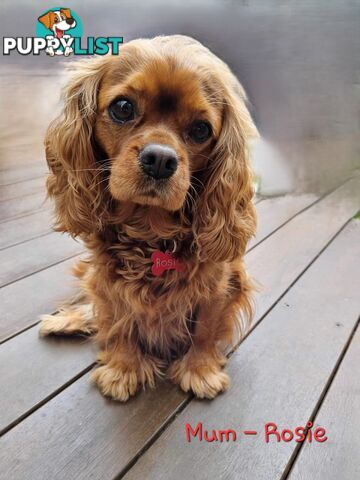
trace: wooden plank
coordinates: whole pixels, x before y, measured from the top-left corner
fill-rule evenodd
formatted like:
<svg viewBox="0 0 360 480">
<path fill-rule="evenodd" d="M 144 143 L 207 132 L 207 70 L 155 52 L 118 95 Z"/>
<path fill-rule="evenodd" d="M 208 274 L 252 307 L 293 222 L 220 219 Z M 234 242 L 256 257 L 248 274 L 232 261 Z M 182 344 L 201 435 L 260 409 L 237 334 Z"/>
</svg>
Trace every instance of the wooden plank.
<svg viewBox="0 0 360 480">
<path fill-rule="evenodd" d="M 0 349 L 0 376 L 4 390 L 4 395 L 0 395 L 0 435 L 2 430 L 35 406 L 41 401 L 66 383 L 91 365 L 95 358 L 95 349 L 91 342 L 81 338 L 53 338 L 39 339 L 37 330 L 32 328 L 14 339 L 3 344 Z M 56 370 L 56 375 L 51 375 L 51 365 L 61 363 L 61 369 Z M 44 369 L 48 371 L 49 375 L 44 376 Z M 27 374 L 23 375 L 26 370 Z"/>
<path fill-rule="evenodd" d="M 252 248 L 277 229 L 282 226 L 285 222 L 289 221 L 292 217 L 318 200 L 318 196 L 311 194 L 306 194 L 302 195 L 290 195 L 279 197 L 263 199 L 257 206 L 258 224 L 256 237 L 249 242 L 248 249 Z"/>
<path fill-rule="evenodd" d="M 306 479 L 319 480 L 323 479 L 330 480 L 351 480 L 360 478 L 360 460 L 359 456 L 360 446 L 360 414 L 359 410 L 360 400 L 360 377 L 358 373 L 360 362 L 360 332 L 359 327 L 347 352 L 316 418 L 315 426 L 325 426 L 328 432 L 328 441 L 321 443 L 304 444 L 300 453 L 288 478 L 292 480 L 302 480 Z M 342 316 L 338 320 L 342 323 Z"/>
<path fill-rule="evenodd" d="M 74 240 L 68 236 L 54 232 L 43 236 L 0 251 L 0 263 L 1 267 L 0 274 L 0 287 L 7 285 L 29 275 L 74 256 L 84 251 L 84 247 L 81 243 Z"/>
<path fill-rule="evenodd" d="M 51 232 L 52 228 L 51 225 L 53 220 L 53 214 L 51 210 L 45 210 L 43 211 L 37 212 L 23 217 L 10 220 L 0 223 L 0 250 L 26 241 Z"/>
<path fill-rule="evenodd" d="M 29 180 L 24 181 L 19 183 L 2 186 L 0 190 L 0 201 L 8 200 L 21 197 L 25 195 L 32 194 L 41 191 L 45 192 L 45 177 L 40 177 Z"/>
<path fill-rule="evenodd" d="M 69 259 L 69 260 L 48 268 L 5 287 L 0 290 L 0 342 L 20 331 L 34 324 L 38 321 L 38 316 L 44 313 L 55 311 L 57 305 L 74 293 L 74 283 L 70 275 L 71 266 L 75 263 L 76 259 Z"/>
<path fill-rule="evenodd" d="M 1 473 L 4 479 L 11 478 L 10 480 L 39 478 L 50 479 L 111 479 L 118 473 L 118 462 L 113 462 L 114 459 L 136 453 L 144 438 L 149 438 L 158 427 L 164 423 L 184 397 L 182 393 L 173 389 L 169 383 L 161 383 L 156 390 L 148 390 L 141 395 L 122 405 L 104 398 L 96 391 L 86 375 L 64 391 L 65 395 L 61 394 L 47 404 L 58 408 L 45 412 L 42 407 L 20 424 L 22 436 L 15 435 L 19 427 L 14 428 L 0 439 L 0 457 Z M 25 464 L 29 464 L 29 471 L 24 470 Z M 26 437 L 27 444 L 22 444 Z M 71 424 L 72 432 L 68 431 Z M 91 429 L 86 428 L 91 423 Z M 33 423 L 37 418 L 37 423 Z M 55 450 L 57 454 L 54 458 Z"/>
<path fill-rule="evenodd" d="M 246 257 L 250 275 L 258 281 L 260 290 L 256 300 L 256 317 L 258 318 L 264 315 L 268 309 L 291 284 L 317 254 L 325 246 L 344 224 L 347 220 L 353 217 L 359 209 L 360 201 L 360 176 L 351 180 L 296 217 L 267 239 L 266 244 L 262 249 L 262 244 L 248 253 Z"/>
<path fill-rule="evenodd" d="M 44 192 L 39 192 L 27 195 L 20 198 L 13 199 L 0 202 L 0 222 L 6 221 L 8 219 L 16 218 L 22 216 L 33 213 L 33 212 L 43 210 L 50 208 L 50 202 L 46 201 L 45 194 Z"/>
<path fill-rule="evenodd" d="M 196 465 L 196 479 L 221 478 L 271 480 L 279 479 L 297 443 L 293 441 L 277 443 L 273 436 L 266 444 L 263 426 L 268 422 L 276 423 L 279 429 L 288 428 L 293 429 L 307 422 L 357 321 L 359 311 L 360 271 L 360 222 L 352 222 L 335 240 L 277 305 L 264 321 L 243 343 L 231 358 L 229 372 L 232 379 L 232 388 L 213 402 L 192 401 L 185 411 L 177 417 L 168 429 L 128 473 L 124 478 L 128 480 L 143 478 L 160 480 L 170 478 L 174 480 L 190 477 Z M 194 429 L 200 421 L 211 436 L 212 429 L 234 429 L 238 435 L 236 443 L 228 442 L 212 444 L 194 437 L 189 444 L 184 433 L 187 421 Z M 243 430 L 254 430 L 259 433 L 254 436 L 245 436 Z M 318 444 L 316 452 L 325 451 L 326 444 Z M 331 478 L 358 478 L 341 476 Z M 319 469 L 319 456 L 315 461 Z M 300 478 L 315 478 L 310 475 Z"/>
<path fill-rule="evenodd" d="M 0 171 L 0 186 L 3 186 L 20 182 L 40 177 L 44 177 L 48 172 L 45 161 L 41 163 L 36 163 L 31 165 L 23 166 L 17 169 L 11 169 Z"/>
<path fill-rule="evenodd" d="M 32 168 L 37 165 L 46 165 L 45 152 L 43 148 L 32 138 L 30 132 L 29 138 L 29 142 L 24 141 L 15 143 L 15 142 L 11 140 L 10 135 L 8 138 L 9 142 L 8 147 L 11 147 L 6 149 L 6 155 L 3 154 L 0 169 L 0 173 L 12 170 L 20 170 L 24 168 Z"/>
<path fill-rule="evenodd" d="M 116 405 L 101 398 L 99 392 L 88 385 L 88 378 L 84 377 L 52 400 L 5 435 L 0 464 L 7 463 L 7 469 L 13 469 L 13 478 L 36 477 L 38 465 L 34 458 L 47 458 L 45 468 L 51 468 L 51 478 L 61 478 L 63 467 L 68 478 L 102 478 L 109 478 L 123 469 L 162 426 L 176 408 L 181 408 L 188 398 L 175 387 L 166 386 L 167 390 L 156 390 L 154 394 L 163 413 L 163 417 L 148 430 L 147 416 L 154 414 L 148 402 L 148 395 L 152 398 L 153 392 L 142 393 L 127 405 Z M 289 285 L 289 277 L 293 282 L 309 262 L 313 259 L 357 208 L 358 199 L 352 200 L 353 195 L 359 194 L 358 184 L 354 180 L 291 221 L 273 236 L 278 239 L 274 242 L 270 236 L 247 256 L 253 255 L 258 249 L 262 251 L 260 265 L 267 282 L 268 288 L 276 290 L 277 297 L 268 295 L 257 310 L 256 321 L 277 301 Z M 309 228 L 312 234 L 311 249 L 307 245 L 306 254 L 302 255 L 302 242 L 298 242 L 297 231 L 307 221 L 298 219 L 304 216 L 311 224 Z M 281 244 L 289 240 L 293 251 L 287 253 L 292 260 L 282 265 L 280 254 L 273 260 L 274 248 L 277 243 Z M 9 461 L 13 444 L 18 444 L 18 451 L 23 452 L 18 460 Z M 44 365 L 44 375 L 57 375 L 57 365 L 53 364 L 46 370 Z M 124 409 L 134 415 L 135 423 L 129 423 L 122 413 Z M 28 445 L 30 436 L 32 440 L 36 439 L 36 451 L 32 454 Z M 141 405 L 143 414 L 139 413 L 138 407 L 128 410 L 128 405 Z M 75 452 L 72 447 L 74 437 L 78 439 Z M 273 270 L 271 276 L 265 275 L 270 265 Z M 168 404 L 170 408 L 164 413 L 164 404 Z M 59 422 L 54 430 L 54 418 Z M 250 268 L 255 268 L 251 260 Z M 74 423 L 74 410 L 77 416 Z M 315 208 L 315 213 L 308 213 Z M 208 404 L 203 402 L 203 409 Z M 253 257 L 257 263 L 259 258 Z M 214 401 L 219 402 L 222 397 Z M 319 207 L 324 202 L 325 206 Z"/>
</svg>

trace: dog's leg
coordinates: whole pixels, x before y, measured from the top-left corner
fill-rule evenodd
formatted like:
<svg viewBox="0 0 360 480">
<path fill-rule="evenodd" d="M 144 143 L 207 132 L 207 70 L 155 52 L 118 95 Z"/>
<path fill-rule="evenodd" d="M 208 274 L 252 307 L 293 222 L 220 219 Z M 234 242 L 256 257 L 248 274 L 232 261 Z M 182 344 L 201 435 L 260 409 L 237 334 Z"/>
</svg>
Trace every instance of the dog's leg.
<svg viewBox="0 0 360 480">
<path fill-rule="evenodd" d="M 219 348 L 219 344 L 229 345 L 236 329 L 239 324 L 239 313 L 242 309 L 247 315 L 251 315 L 250 284 L 243 273 L 241 289 L 235 290 L 230 298 L 225 296 L 214 297 L 211 302 L 204 303 L 200 306 L 194 334 L 192 338 L 192 345 L 184 357 L 174 362 L 169 368 L 168 376 L 186 392 L 191 390 L 198 398 L 213 398 L 219 393 L 227 389 L 229 385 L 229 377 L 222 369 L 227 360 L 225 355 Z"/>
<path fill-rule="evenodd" d="M 176 383 L 186 392 L 191 390 L 198 398 L 213 398 L 219 393 L 227 389 L 229 385 L 229 378 L 227 374 L 221 370 L 226 363 L 226 357 L 221 353 L 216 344 L 218 340 L 222 340 L 216 335 L 214 335 L 214 330 L 219 319 L 224 320 L 227 314 L 226 310 L 222 304 L 222 309 L 215 301 L 213 305 L 201 305 L 196 322 L 195 333 L 192 338 L 192 345 L 184 357 L 177 360 L 170 366 L 168 374 L 169 378 Z"/>
<path fill-rule="evenodd" d="M 90 335 L 96 332 L 96 327 L 93 312 L 92 304 L 82 304 L 80 305 L 75 305 L 64 308 L 54 315 L 43 315 L 41 319 L 39 332 L 40 336 L 55 335 L 70 335 L 81 334 Z"/>
<path fill-rule="evenodd" d="M 41 336 L 54 335 L 71 335 L 80 334 L 91 335 L 97 331 L 93 308 L 93 303 L 87 299 L 86 290 L 85 286 L 87 277 L 92 273 L 89 261 L 82 259 L 73 264 L 72 271 L 73 275 L 79 280 L 82 287 L 62 308 L 59 308 L 59 313 L 52 315 L 45 315 L 41 316 L 40 328 L 39 333 Z"/>
<path fill-rule="evenodd" d="M 126 401 L 137 392 L 139 386 L 154 388 L 156 377 L 162 376 L 164 366 L 160 360 L 143 352 L 140 346 L 135 319 L 132 313 L 117 311 L 117 322 L 114 318 L 115 313 L 111 304 L 98 297 L 97 309 L 99 330 L 96 339 L 100 347 L 98 361 L 100 365 L 92 374 L 92 379 L 104 395 L 119 401 Z"/>
<path fill-rule="evenodd" d="M 163 365 L 161 361 L 152 356 L 143 354 L 136 345 L 127 342 L 116 345 L 116 349 L 103 350 L 100 352 L 98 360 L 101 365 L 92 373 L 92 379 L 104 395 L 119 401 L 126 401 L 137 392 L 139 386 L 145 387 L 146 384 L 151 388 L 155 388 L 155 383 L 156 377 L 161 377 Z"/>
</svg>

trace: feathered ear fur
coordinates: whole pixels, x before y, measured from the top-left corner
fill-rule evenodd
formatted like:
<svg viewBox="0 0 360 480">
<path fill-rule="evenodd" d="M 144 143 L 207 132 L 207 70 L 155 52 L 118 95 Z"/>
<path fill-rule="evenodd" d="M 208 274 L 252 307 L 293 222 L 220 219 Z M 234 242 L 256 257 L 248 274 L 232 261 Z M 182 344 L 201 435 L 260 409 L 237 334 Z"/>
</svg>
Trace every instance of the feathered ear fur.
<svg viewBox="0 0 360 480">
<path fill-rule="evenodd" d="M 46 157 L 51 172 L 47 181 L 48 195 L 55 199 L 56 223 L 56 230 L 66 231 L 75 236 L 92 232 L 96 229 L 101 230 L 103 218 L 106 212 L 105 189 L 100 187 L 102 171 L 101 166 L 95 157 L 93 130 L 97 108 L 97 99 L 98 89 L 108 61 L 107 57 L 99 57 L 75 62 L 70 66 L 71 76 L 63 91 L 64 106 L 61 115 L 50 124 L 45 138 Z"/>
<path fill-rule="evenodd" d="M 256 215 L 252 200 L 254 192 L 252 182 L 252 174 L 249 163 L 248 146 L 248 140 L 258 134 L 245 103 L 246 99 L 244 91 L 236 79 L 224 65 L 218 79 L 221 84 L 224 105 L 222 130 L 214 150 L 209 166 L 209 174 L 206 181 L 206 186 L 199 198 L 194 219 L 194 234 L 199 260 L 229 261 L 244 254 L 249 238 L 255 234 L 256 224 Z"/>
</svg>

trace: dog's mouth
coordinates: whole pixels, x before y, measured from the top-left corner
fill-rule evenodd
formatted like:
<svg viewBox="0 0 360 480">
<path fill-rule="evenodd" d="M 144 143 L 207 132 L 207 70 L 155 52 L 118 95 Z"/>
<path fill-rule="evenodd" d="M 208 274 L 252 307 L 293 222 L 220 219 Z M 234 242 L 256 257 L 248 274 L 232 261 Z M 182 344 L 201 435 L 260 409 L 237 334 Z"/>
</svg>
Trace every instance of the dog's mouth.
<svg viewBox="0 0 360 480">
<path fill-rule="evenodd" d="M 141 193 L 141 195 L 147 197 L 147 196 L 150 197 L 154 198 L 159 196 L 158 192 L 154 189 L 150 189 L 152 190 L 145 191 Z"/>
<path fill-rule="evenodd" d="M 64 34 L 64 33 L 65 32 L 57 27 L 55 27 L 56 37 L 58 38 L 62 38 Z"/>
<path fill-rule="evenodd" d="M 137 192 L 139 195 L 146 197 L 148 196 L 153 198 L 157 197 L 162 198 L 166 196 L 168 191 L 169 186 L 169 182 L 167 179 L 161 180 L 156 180 L 146 177 L 141 183 L 138 187 Z"/>
<path fill-rule="evenodd" d="M 176 195 L 175 193 L 167 181 L 159 180 L 153 185 L 142 185 L 142 188 L 138 188 L 135 194 L 132 198 L 135 203 L 146 205 L 158 206 L 167 210 L 174 211 L 179 209 L 183 206 L 185 199 L 185 195 L 182 195 L 179 191 Z"/>
</svg>

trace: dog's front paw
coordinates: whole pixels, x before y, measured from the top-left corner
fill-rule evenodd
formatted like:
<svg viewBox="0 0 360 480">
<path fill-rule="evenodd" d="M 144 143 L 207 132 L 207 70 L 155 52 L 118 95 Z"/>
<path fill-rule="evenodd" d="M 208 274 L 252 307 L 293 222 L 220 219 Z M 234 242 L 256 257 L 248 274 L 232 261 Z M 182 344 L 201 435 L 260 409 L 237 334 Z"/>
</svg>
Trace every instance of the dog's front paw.
<svg viewBox="0 0 360 480">
<path fill-rule="evenodd" d="M 70 54 L 71 52 L 72 54 L 73 50 L 71 47 L 66 47 L 64 53 L 65 56 L 69 56 Z"/>
<path fill-rule="evenodd" d="M 46 48 L 45 52 L 50 56 L 54 56 L 55 54 L 53 47 L 49 47 L 47 48 Z"/>
<path fill-rule="evenodd" d="M 180 385 L 181 389 L 186 392 L 191 391 L 199 398 L 205 398 L 212 399 L 221 392 L 226 390 L 229 386 L 229 377 L 221 368 L 220 364 L 211 357 L 202 357 L 198 358 L 188 353 L 184 358 L 176 361 L 172 364 L 169 370 L 169 376 L 172 381 Z"/>
<path fill-rule="evenodd" d="M 137 390 L 139 384 L 137 375 L 135 370 L 123 370 L 117 367 L 111 367 L 107 365 L 104 365 L 97 368 L 92 374 L 91 378 L 97 385 L 102 393 L 106 396 L 116 400 L 124 402 L 128 400 L 130 396 L 134 396 Z"/>
<path fill-rule="evenodd" d="M 161 364 L 150 358 L 142 358 L 128 364 L 122 363 L 115 365 L 106 364 L 99 367 L 93 372 L 91 378 L 97 385 L 103 395 L 110 397 L 115 400 L 124 402 L 136 394 L 138 387 L 147 385 L 154 389 L 156 376 L 161 376 Z"/>
</svg>

